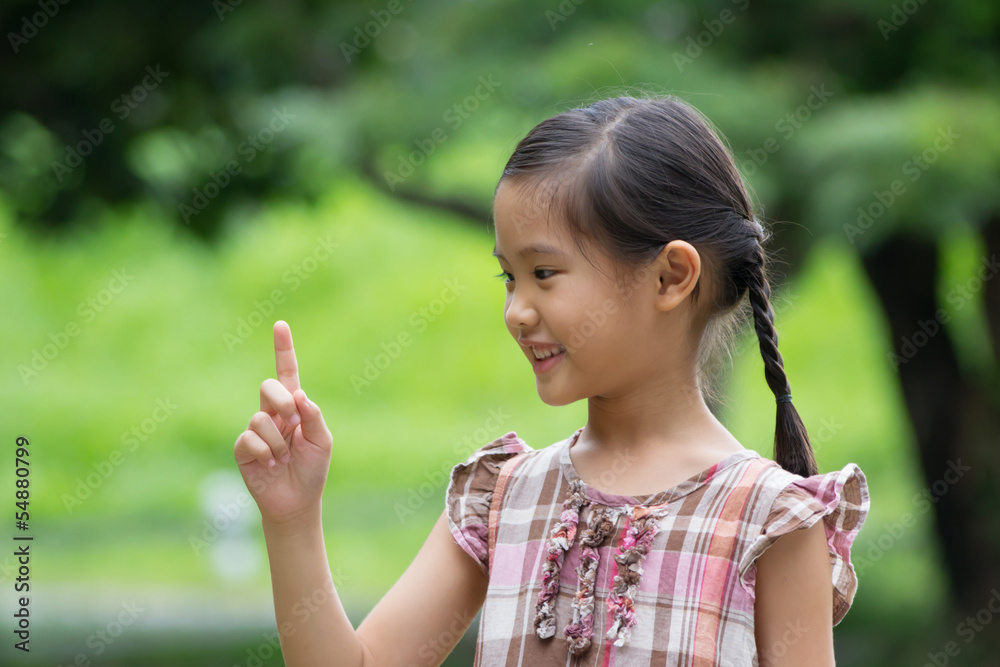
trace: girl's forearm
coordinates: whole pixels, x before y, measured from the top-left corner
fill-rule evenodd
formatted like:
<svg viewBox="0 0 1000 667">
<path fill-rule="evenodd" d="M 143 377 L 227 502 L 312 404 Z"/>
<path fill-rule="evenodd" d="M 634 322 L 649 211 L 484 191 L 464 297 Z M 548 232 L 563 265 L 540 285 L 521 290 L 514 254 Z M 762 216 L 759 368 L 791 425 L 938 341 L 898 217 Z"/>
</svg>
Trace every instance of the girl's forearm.
<svg viewBox="0 0 1000 667">
<path fill-rule="evenodd" d="M 262 520 L 270 568 L 276 620 L 284 662 L 287 667 L 362 667 L 364 660 L 364 648 L 339 599 L 333 582 L 325 547 L 320 512 L 291 524 L 275 524 Z"/>
</svg>

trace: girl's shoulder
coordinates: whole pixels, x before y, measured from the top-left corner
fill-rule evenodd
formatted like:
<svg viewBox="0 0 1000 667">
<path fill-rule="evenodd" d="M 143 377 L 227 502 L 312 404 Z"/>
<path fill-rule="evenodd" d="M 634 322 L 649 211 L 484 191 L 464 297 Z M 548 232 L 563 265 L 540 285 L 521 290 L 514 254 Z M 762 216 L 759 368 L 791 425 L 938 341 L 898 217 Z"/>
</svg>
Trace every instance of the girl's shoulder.
<svg viewBox="0 0 1000 667">
<path fill-rule="evenodd" d="M 851 563 L 850 550 L 869 514 L 870 500 L 867 479 L 859 466 L 852 462 L 837 470 L 805 477 L 787 471 L 772 461 L 764 459 L 767 463 L 754 483 L 754 498 L 746 517 L 753 526 L 747 533 L 750 538 L 739 559 L 738 570 L 741 585 L 752 594 L 755 581 L 755 562 L 778 538 L 795 530 L 806 529 L 820 521 L 824 523 L 833 572 L 834 602 L 834 626 L 847 614 L 857 588 L 857 575 Z"/>
<path fill-rule="evenodd" d="M 488 520 L 490 507 L 500 470 L 508 460 L 522 455 L 529 456 L 538 451 L 533 449 L 512 430 L 505 434 L 477 448 L 462 462 L 454 466 L 451 470 L 445 495 L 445 511 L 451 533 L 458 545 L 477 561 L 485 575 L 488 571 Z"/>
<path fill-rule="evenodd" d="M 864 521 L 870 506 L 869 490 L 866 476 L 856 463 L 847 463 L 839 469 L 806 477 L 789 472 L 770 459 L 760 458 L 761 468 L 753 483 L 756 499 L 755 511 L 765 527 L 775 531 L 777 525 L 793 516 L 804 517 L 818 512 L 825 516 L 842 513 L 846 528 L 852 528 Z"/>
<path fill-rule="evenodd" d="M 472 451 L 463 462 L 456 465 L 453 469 L 465 469 L 483 466 L 498 469 L 508 459 L 522 453 L 536 451 L 522 439 L 512 430 Z"/>
</svg>

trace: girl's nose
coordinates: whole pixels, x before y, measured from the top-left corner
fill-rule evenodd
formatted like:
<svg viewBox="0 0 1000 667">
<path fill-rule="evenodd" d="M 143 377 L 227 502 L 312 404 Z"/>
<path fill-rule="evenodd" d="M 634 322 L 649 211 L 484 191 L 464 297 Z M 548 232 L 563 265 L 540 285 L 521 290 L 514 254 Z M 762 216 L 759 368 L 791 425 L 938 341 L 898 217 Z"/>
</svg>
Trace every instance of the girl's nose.
<svg viewBox="0 0 1000 667">
<path fill-rule="evenodd" d="M 518 329 L 531 328 L 536 326 L 538 322 L 538 315 L 536 310 L 527 301 L 523 295 L 523 291 L 519 296 L 516 291 L 510 297 L 505 312 L 505 320 L 508 327 L 512 329 Z"/>
</svg>

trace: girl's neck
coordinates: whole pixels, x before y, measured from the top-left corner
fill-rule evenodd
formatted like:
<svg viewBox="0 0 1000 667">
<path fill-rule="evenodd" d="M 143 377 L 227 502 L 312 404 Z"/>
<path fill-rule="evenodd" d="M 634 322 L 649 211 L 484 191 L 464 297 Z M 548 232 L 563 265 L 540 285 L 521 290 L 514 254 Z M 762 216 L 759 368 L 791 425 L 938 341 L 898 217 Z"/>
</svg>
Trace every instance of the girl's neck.
<svg viewBox="0 0 1000 667">
<path fill-rule="evenodd" d="M 595 423 L 589 420 L 570 449 L 570 461 L 584 483 L 607 494 L 637 497 L 658 493 L 698 474 L 734 453 L 746 450 L 706 408 L 704 412 L 674 413 L 678 420 L 665 426 L 655 421 L 609 420 L 606 415 Z"/>
<path fill-rule="evenodd" d="M 652 459 L 693 460 L 726 452 L 730 453 L 745 449 L 712 413 L 699 395 L 693 400 L 647 406 L 643 409 L 617 409 L 611 404 L 596 397 L 589 399 L 588 420 L 573 449 L 596 460 L 613 459 L 626 449 L 630 457 L 642 460 Z"/>
</svg>

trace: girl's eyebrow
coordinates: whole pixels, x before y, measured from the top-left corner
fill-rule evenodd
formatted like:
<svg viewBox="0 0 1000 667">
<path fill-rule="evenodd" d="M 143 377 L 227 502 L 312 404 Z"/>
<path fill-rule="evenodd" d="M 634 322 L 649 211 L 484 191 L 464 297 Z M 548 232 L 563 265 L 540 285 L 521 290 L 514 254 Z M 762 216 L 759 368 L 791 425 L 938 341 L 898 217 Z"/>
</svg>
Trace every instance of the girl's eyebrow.
<svg viewBox="0 0 1000 667">
<path fill-rule="evenodd" d="M 531 254 L 543 254 L 560 256 L 564 254 L 557 248 L 551 245 L 543 243 L 537 243 L 524 247 L 517 251 L 516 255 L 519 257 L 524 257 Z M 497 251 L 496 245 L 492 252 L 492 256 L 506 260 L 505 256 Z"/>
</svg>

